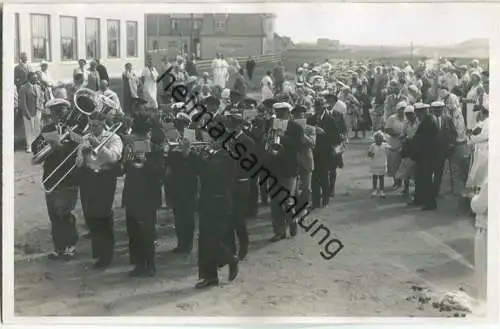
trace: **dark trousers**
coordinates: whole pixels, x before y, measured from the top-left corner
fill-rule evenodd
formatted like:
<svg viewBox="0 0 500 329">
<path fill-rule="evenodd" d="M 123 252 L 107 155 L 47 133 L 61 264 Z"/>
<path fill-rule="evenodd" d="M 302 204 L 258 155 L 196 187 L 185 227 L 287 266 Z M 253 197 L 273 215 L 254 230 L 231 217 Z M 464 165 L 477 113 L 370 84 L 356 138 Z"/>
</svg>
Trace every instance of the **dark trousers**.
<svg viewBox="0 0 500 329">
<path fill-rule="evenodd" d="M 193 241 L 195 225 L 195 220 L 194 216 L 195 212 L 195 195 L 189 197 L 179 198 L 173 197 L 172 200 L 173 212 L 174 216 L 175 230 L 177 238 L 177 248 L 191 251 L 193 245 Z"/>
<path fill-rule="evenodd" d="M 117 180 L 115 171 L 107 170 L 96 173 L 88 169 L 82 169 L 81 177 L 80 190 L 82 209 L 90 231 L 93 258 L 105 262 L 111 262 L 113 256 L 114 242 L 114 231 L 113 204 Z"/>
<path fill-rule="evenodd" d="M 129 238 L 129 249 L 130 263 L 139 267 L 146 268 L 155 268 L 155 263 L 154 259 L 155 255 L 155 249 L 154 242 L 156 238 L 156 229 L 155 225 L 157 213 L 157 209 L 126 209 L 126 225 Z"/>
<path fill-rule="evenodd" d="M 328 204 L 330 192 L 329 171 L 329 167 L 325 165 L 319 165 L 314 168 L 312 175 L 311 187 L 312 193 L 312 199 L 313 207 L 317 208 L 326 206 Z"/>
<path fill-rule="evenodd" d="M 328 171 L 329 185 L 329 195 L 334 195 L 335 193 L 335 189 L 337 174 L 336 167 L 332 168 L 330 168 L 329 173 Z"/>
<path fill-rule="evenodd" d="M 269 179 L 265 179 L 266 177 L 266 173 L 261 173 L 254 178 L 257 179 L 257 188 L 259 192 L 260 196 L 260 201 L 264 204 L 268 204 L 269 202 Z"/>
<path fill-rule="evenodd" d="M 259 191 L 258 178 L 256 177 L 251 179 L 249 183 L 249 196 L 247 217 L 252 217 L 258 215 Z"/>
<path fill-rule="evenodd" d="M 446 162 L 446 158 L 437 158 L 434 164 L 433 171 L 433 183 L 435 191 L 435 195 L 438 195 L 442 181 L 444 168 Z"/>
<path fill-rule="evenodd" d="M 415 202 L 420 205 L 428 207 L 436 207 L 435 189 L 432 178 L 433 176 L 434 165 L 430 159 L 426 161 L 421 161 L 417 162 L 416 167 L 415 190 Z"/>
<path fill-rule="evenodd" d="M 234 260 L 235 256 L 231 251 L 229 236 L 229 232 L 231 228 L 230 223 L 230 208 L 225 198 L 212 198 L 209 200 L 202 200 L 204 205 L 200 205 L 199 218 L 198 264 L 199 278 L 205 280 L 218 280 L 218 268 L 228 264 Z"/>
<path fill-rule="evenodd" d="M 76 204 L 78 193 L 78 186 L 72 186 L 68 187 L 62 186 L 48 194 L 46 194 L 46 201 L 51 227 L 52 238 L 55 251 L 60 252 L 64 252 L 65 248 L 75 246 L 78 240 L 78 236 L 76 228 L 76 220 L 72 212 Z"/>
<path fill-rule="evenodd" d="M 247 73 L 249 80 L 252 80 L 254 68 L 252 67 L 253 68 L 248 68 L 247 71 Z"/>
<path fill-rule="evenodd" d="M 233 201 L 231 213 L 231 219 L 230 242 L 231 250 L 235 255 L 237 251 L 235 239 L 235 233 L 237 238 L 240 252 L 244 252 L 248 249 L 249 239 L 248 232 L 245 220 L 248 214 L 248 207 L 250 188 L 250 180 L 243 182 L 236 182 L 233 191 Z"/>
</svg>

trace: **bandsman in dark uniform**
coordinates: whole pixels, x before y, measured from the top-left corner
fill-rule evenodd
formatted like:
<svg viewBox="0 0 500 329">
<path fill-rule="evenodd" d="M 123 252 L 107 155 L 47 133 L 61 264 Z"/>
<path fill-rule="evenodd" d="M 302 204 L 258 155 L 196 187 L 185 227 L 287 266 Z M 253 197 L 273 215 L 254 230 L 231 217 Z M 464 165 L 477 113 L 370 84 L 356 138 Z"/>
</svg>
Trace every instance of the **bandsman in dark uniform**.
<svg viewBox="0 0 500 329">
<path fill-rule="evenodd" d="M 195 224 L 194 213 L 195 215 L 196 200 L 198 188 L 198 182 L 196 169 L 196 165 L 198 158 L 191 150 L 191 144 L 189 140 L 185 139 L 182 134 L 180 151 L 173 151 L 169 153 L 167 161 L 167 173 L 169 190 L 172 191 L 170 196 L 173 210 L 175 226 L 175 230 L 177 237 L 177 245 L 173 251 L 175 253 L 190 253 L 192 249 Z M 185 127 L 190 124 L 190 120 L 181 115 L 174 121 L 176 126 L 182 127 L 182 133 Z"/>
<path fill-rule="evenodd" d="M 219 138 L 213 138 L 211 142 L 211 148 L 206 150 L 201 156 L 198 169 L 201 184 L 199 200 L 199 230 L 198 253 L 198 265 L 200 282 L 196 283 L 196 288 L 205 288 L 218 285 L 219 281 L 218 274 L 218 268 L 229 264 L 229 281 L 233 281 L 238 273 L 238 257 L 231 252 L 230 231 L 232 227 L 230 218 L 233 199 L 232 195 L 235 178 L 235 169 L 237 164 L 223 148 L 222 143 L 224 139 L 222 133 Z M 223 125 L 220 118 L 213 122 L 219 122 L 218 127 L 210 127 L 214 130 Z"/>
<path fill-rule="evenodd" d="M 321 128 L 325 133 L 317 136 L 316 141 L 315 148 L 313 152 L 314 164 L 314 169 L 312 175 L 312 183 L 311 181 L 313 209 L 327 206 L 329 202 L 329 198 L 331 189 L 329 179 L 329 172 L 331 169 L 336 145 L 340 144 L 340 135 L 336 125 L 334 119 L 326 113 L 324 99 L 320 98 L 315 101 L 314 106 L 315 114 L 307 119 L 307 124 Z"/>
<path fill-rule="evenodd" d="M 433 175 L 435 160 L 437 156 L 437 145 L 438 127 L 435 117 L 429 113 L 429 105 L 417 102 L 414 106 L 417 117 L 420 123 L 412 140 L 412 150 L 410 156 L 416 163 L 415 194 L 415 199 L 409 203 L 412 205 L 422 206 L 422 210 L 434 210 L 437 208 L 436 197 L 436 190 L 433 183 Z"/>
<path fill-rule="evenodd" d="M 249 172 L 240 166 L 238 160 L 248 152 L 254 152 L 254 141 L 247 135 L 246 130 L 248 127 L 241 114 L 233 113 L 229 118 L 229 129 L 234 130 L 230 133 L 231 139 L 225 141 L 223 146 L 236 163 L 235 176 L 235 181 L 233 187 L 233 200 L 231 212 L 231 222 L 232 226 L 231 239 L 232 252 L 236 254 L 236 245 L 234 237 L 235 233 L 238 240 L 239 247 L 238 252 L 238 256 L 240 260 L 244 259 L 248 252 L 249 239 L 246 221 L 250 214 L 250 192 L 251 176 Z"/>
<path fill-rule="evenodd" d="M 159 145 L 151 142 L 151 120 L 145 112 L 134 115 L 131 135 L 126 137 L 125 146 L 127 150 L 124 155 L 127 161 L 125 163 L 124 204 L 126 211 L 126 218 L 127 232 L 129 236 L 129 246 L 130 262 L 136 267 L 130 272 L 130 276 L 153 276 L 155 272 L 155 257 L 156 221 L 157 211 L 161 204 L 161 183 L 164 172 L 163 150 Z"/>
<path fill-rule="evenodd" d="M 51 227 L 52 238 L 54 247 L 54 251 L 48 255 L 49 259 L 59 259 L 70 260 L 75 256 L 78 237 L 75 218 L 72 212 L 76 204 L 78 195 L 78 185 L 76 172 L 74 170 L 62 180 L 54 190 L 49 193 L 46 192 L 46 201 Z M 42 128 L 42 135 L 52 148 L 52 152 L 43 163 L 43 180 L 45 180 L 72 152 L 78 145 L 70 139 L 65 139 L 61 141 L 61 136 L 64 134 L 63 121 L 67 117 L 71 104 L 67 101 L 63 99 L 53 99 L 47 102 L 46 107 L 50 112 L 51 122 Z M 57 172 L 66 173 L 75 162 L 76 156 L 76 152 L 73 156 L 67 159 L 66 164 L 61 167 Z M 54 174 L 51 179 L 48 179 L 44 186 L 47 190 L 63 177 L 58 174 Z"/>
<path fill-rule="evenodd" d="M 122 154 L 123 145 L 119 136 L 105 130 L 105 114 L 95 112 L 90 115 L 89 120 L 91 133 L 84 137 L 77 153 L 76 164 L 80 169 L 80 195 L 83 212 L 89 226 L 93 258 L 97 260 L 93 267 L 100 269 L 106 268 L 112 262 L 114 246 L 114 227 L 113 208 L 118 172 L 117 166 Z M 94 156 L 92 152 L 101 143 L 105 144 Z"/>
</svg>

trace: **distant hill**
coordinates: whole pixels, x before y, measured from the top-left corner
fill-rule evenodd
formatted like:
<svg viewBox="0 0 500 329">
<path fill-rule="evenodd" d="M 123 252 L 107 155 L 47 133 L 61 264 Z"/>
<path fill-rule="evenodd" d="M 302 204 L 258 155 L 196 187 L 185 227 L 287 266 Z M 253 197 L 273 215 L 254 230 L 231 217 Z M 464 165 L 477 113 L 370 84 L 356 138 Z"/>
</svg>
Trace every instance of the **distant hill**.
<svg viewBox="0 0 500 329">
<path fill-rule="evenodd" d="M 340 52 L 344 54 L 355 54 L 360 56 L 375 57 L 391 57 L 408 56 L 413 53 L 414 56 L 431 57 L 475 58 L 482 59 L 489 58 L 489 39 L 469 39 L 454 45 L 448 46 L 424 46 L 414 45 L 412 50 L 411 46 L 397 46 L 347 45 L 342 44 Z M 295 48 L 321 48 L 314 44 L 310 43 L 298 43 Z"/>
</svg>

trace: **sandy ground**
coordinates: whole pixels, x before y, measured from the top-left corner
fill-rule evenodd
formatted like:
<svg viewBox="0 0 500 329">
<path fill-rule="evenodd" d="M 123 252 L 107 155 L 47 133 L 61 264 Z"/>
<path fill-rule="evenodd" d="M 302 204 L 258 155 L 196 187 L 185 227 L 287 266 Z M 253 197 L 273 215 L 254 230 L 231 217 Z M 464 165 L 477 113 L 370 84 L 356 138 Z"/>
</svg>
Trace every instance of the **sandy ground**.
<svg viewBox="0 0 500 329">
<path fill-rule="evenodd" d="M 45 255 L 52 250 L 49 224 L 43 193 L 39 187 L 41 168 L 29 165 L 30 156 L 20 151 L 15 154 L 15 314 L 26 316 L 57 315 L 102 316 L 116 315 L 129 316 L 139 315 L 306 316 L 454 316 L 449 312 L 439 312 L 429 305 L 421 307 L 411 298 L 413 285 L 445 290 L 462 288 L 469 292 L 472 275 L 473 253 L 473 230 L 470 219 L 459 210 L 458 201 L 449 194 L 450 185 L 448 179 L 443 182 L 443 196 L 439 200 L 439 211 L 427 212 L 407 207 L 404 197 L 390 192 L 386 199 L 373 198 L 370 193 L 371 183 L 366 155 L 367 142 L 350 145 L 345 156 L 346 168 L 339 171 L 337 194 L 330 206 L 312 215 L 331 230 L 333 235 L 346 246 L 337 256 L 328 261 L 321 257 L 318 236 L 312 237 L 302 229 L 296 238 L 271 244 L 267 241 L 272 234 L 268 208 L 261 208 L 259 217 L 248 221 L 251 241 L 249 259 L 241 263 L 240 274 L 233 283 L 227 283 L 227 267 L 221 270 L 222 285 L 211 290 L 199 291 L 192 288 L 197 280 L 196 253 L 189 256 L 178 256 L 169 252 L 175 244 L 172 214 L 167 208 L 160 209 L 160 246 L 157 253 L 157 274 L 155 278 L 141 279 L 128 279 L 128 252 L 123 209 L 119 209 L 122 182 L 116 196 L 116 233 L 117 241 L 114 266 L 103 272 L 96 271 L 91 268 L 89 241 L 84 239 L 78 242 L 78 258 L 68 263 L 50 262 Z M 85 232 L 81 210 L 78 204 L 76 212 L 81 233 Z M 386 185 L 393 183 L 386 179 Z"/>
</svg>

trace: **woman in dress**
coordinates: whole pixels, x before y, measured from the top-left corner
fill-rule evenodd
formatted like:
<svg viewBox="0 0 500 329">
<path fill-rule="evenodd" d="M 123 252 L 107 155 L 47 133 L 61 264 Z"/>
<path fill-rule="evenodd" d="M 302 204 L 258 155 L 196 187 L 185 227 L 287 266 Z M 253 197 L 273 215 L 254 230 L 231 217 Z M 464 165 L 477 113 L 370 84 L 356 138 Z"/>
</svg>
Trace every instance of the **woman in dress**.
<svg viewBox="0 0 500 329">
<path fill-rule="evenodd" d="M 487 108 L 483 107 L 478 116 L 479 121 L 477 124 L 470 137 L 470 141 L 474 148 L 472 163 L 469 173 L 468 179 L 466 183 L 466 187 L 472 189 L 472 193 L 481 186 L 488 177 L 488 158 L 489 126 L 489 111 Z"/>
<path fill-rule="evenodd" d="M 87 78 L 87 88 L 91 89 L 92 90 L 97 91 L 99 90 L 101 78 L 97 70 L 97 63 L 94 61 L 92 61 L 89 68 Z"/>
<path fill-rule="evenodd" d="M 467 106 L 466 115 L 466 126 L 468 130 L 472 130 L 476 127 L 477 119 L 477 114 L 474 110 L 474 108 L 477 104 L 482 105 L 482 99 L 480 99 L 480 95 L 484 95 L 484 89 L 481 83 L 481 78 L 479 73 L 475 71 L 471 73 L 471 87 L 467 94 L 467 97 L 465 101 L 467 103 L 466 108 Z"/>
<path fill-rule="evenodd" d="M 145 107 L 149 109 L 158 109 L 157 92 L 157 81 L 159 76 L 157 71 L 153 65 L 151 56 L 149 56 L 147 64 L 142 73 L 141 77 L 143 89 L 143 97 L 146 102 Z"/>
<path fill-rule="evenodd" d="M 271 77 L 272 73 L 269 71 L 267 71 L 265 76 L 262 78 L 261 83 L 261 101 L 263 101 L 270 98 L 273 98 L 273 81 Z"/>
<path fill-rule="evenodd" d="M 122 75 L 122 99 L 123 109 L 126 114 L 131 114 L 134 110 L 134 105 L 139 98 L 138 93 L 138 79 L 133 71 L 133 67 L 131 63 L 125 64 L 125 69 Z"/>
<path fill-rule="evenodd" d="M 394 181 L 393 188 L 398 190 L 402 185 L 402 181 L 395 176 L 401 162 L 401 158 L 403 143 L 403 135 L 405 123 L 405 116 L 404 111 L 407 106 L 407 102 L 401 102 L 396 106 L 397 112 L 389 117 L 385 124 L 384 132 L 389 135 L 388 141 L 389 147 L 387 158 L 387 172 L 388 176 L 393 177 Z"/>
</svg>

